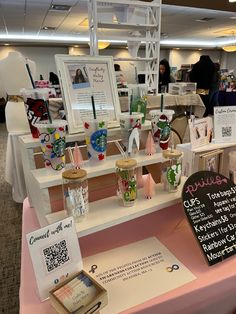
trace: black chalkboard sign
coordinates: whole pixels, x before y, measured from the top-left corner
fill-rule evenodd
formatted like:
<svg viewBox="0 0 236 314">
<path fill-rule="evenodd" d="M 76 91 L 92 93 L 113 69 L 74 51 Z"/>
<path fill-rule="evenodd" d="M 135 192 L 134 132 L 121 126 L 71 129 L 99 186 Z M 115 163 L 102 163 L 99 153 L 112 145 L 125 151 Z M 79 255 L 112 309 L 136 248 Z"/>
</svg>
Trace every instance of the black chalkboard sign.
<svg viewBox="0 0 236 314">
<path fill-rule="evenodd" d="M 188 219 L 205 256 L 209 265 L 213 265 L 231 256 L 236 253 L 236 187 L 232 181 L 220 174 L 210 171 L 200 171 L 190 176 L 185 183 L 182 192 L 183 205 Z"/>
</svg>

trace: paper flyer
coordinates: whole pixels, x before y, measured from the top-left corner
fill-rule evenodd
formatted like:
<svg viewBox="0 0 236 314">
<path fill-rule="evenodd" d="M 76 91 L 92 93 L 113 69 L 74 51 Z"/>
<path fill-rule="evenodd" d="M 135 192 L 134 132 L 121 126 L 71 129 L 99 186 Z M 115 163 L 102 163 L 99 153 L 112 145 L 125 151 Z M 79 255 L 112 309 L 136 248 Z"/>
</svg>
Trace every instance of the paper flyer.
<svg viewBox="0 0 236 314">
<path fill-rule="evenodd" d="M 101 314 L 113 314 L 118 313 L 139 304 L 179 287 L 197 278 L 155 237 L 151 237 L 144 240 L 114 249 L 88 257 L 83 260 L 84 264 L 84 270 L 86 271 L 108 291 L 108 304 L 105 308 L 101 310 Z"/>
</svg>

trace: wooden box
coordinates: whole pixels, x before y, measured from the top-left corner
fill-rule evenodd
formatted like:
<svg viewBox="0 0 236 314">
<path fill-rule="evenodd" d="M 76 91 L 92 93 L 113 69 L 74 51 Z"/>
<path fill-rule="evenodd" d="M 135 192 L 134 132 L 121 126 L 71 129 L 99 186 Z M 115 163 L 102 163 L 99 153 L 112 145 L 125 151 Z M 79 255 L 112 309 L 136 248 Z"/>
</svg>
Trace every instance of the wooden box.
<svg viewBox="0 0 236 314">
<path fill-rule="evenodd" d="M 107 291 L 97 282 L 88 274 L 82 270 L 69 278 L 60 284 L 49 292 L 50 300 L 52 305 L 58 313 L 63 314 L 91 314 L 101 310 L 108 302 Z"/>
</svg>

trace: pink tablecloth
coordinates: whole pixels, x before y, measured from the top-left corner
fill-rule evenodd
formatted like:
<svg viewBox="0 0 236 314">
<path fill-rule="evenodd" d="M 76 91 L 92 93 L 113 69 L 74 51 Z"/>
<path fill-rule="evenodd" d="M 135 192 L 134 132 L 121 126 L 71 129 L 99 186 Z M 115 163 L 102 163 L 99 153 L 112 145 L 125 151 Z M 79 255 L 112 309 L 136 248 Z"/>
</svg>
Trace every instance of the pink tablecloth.
<svg viewBox="0 0 236 314">
<path fill-rule="evenodd" d="M 218 314 L 231 314 L 236 308 L 236 255 L 219 264 L 209 267 L 206 262 L 184 216 L 181 205 L 179 204 L 114 227 L 96 233 L 79 239 L 83 258 L 84 257 L 133 242 L 138 241 L 151 236 L 155 236 L 165 244 L 195 275 L 197 279 L 179 288 L 125 311 L 125 314 L 137 313 L 141 314 L 207 314 L 211 313 Z M 37 293 L 35 278 L 25 238 L 25 234 L 38 228 L 40 228 L 33 208 L 30 208 L 27 199 L 24 203 L 23 217 L 22 240 L 21 282 L 20 291 L 20 314 L 56 314 L 49 301 L 40 302 Z M 161 284 L 157 277 L 157 284 Z"/>
</svg>

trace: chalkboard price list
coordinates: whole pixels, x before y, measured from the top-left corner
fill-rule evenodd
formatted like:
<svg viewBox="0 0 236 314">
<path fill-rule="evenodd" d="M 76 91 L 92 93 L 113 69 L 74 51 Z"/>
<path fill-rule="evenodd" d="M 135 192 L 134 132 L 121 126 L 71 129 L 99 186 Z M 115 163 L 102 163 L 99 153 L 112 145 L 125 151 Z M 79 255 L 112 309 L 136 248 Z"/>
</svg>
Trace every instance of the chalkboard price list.
<svg viewBox="0 0 236 314">
<path fill-rule="evenodd" d="M 200 171 L 190 176 L 183 187 L 182 196 L 184 209 L 191 226 L 209 265 L 213 265 L 231 256 L 236 253 L 236 187 L 232 181 L 220 174 L 209 171 Z"/>
</svg>

